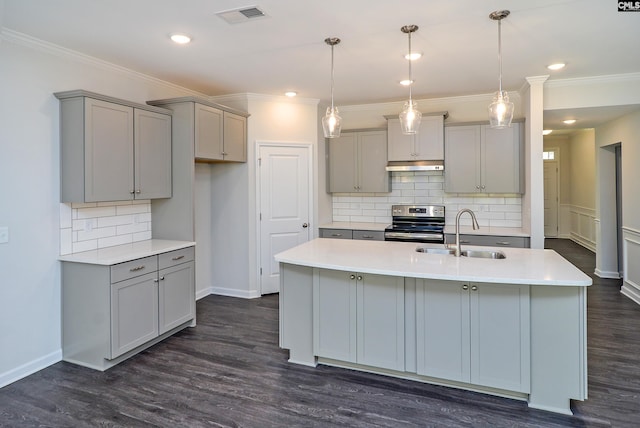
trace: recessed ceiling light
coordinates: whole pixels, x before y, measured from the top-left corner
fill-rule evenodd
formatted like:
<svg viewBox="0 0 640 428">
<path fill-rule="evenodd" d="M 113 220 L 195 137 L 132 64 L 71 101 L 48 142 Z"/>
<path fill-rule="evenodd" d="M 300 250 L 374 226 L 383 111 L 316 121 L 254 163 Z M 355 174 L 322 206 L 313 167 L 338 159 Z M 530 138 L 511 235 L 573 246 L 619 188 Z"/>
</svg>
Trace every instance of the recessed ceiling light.
<svg viewBox="0 0 640 428">
<path fill-rule="evenodd" d="M 180 34 L 176 33 L 177 34 L 172 34 L 170 37 L 172 41 L 178 44 L 186 44 L 190 42 L 192 40 L 190 36 L 184 34 Z"/>
<path fill-rule="evenodd" d="M 285 91 L 285 96 L 290 97 L 295 97 L 297 94 L 297 92 L 293 91 L 287 91 L 286 93 Z"/>
<path fill-rule="evenodd" d="M 399 82 L 399 83 L 404 86 L 408 86 L 411 85 L 414 81 L 412 80 L 406 79 Z"/>
<path fill-rule="evenodd" d="M 559 70 L 565 67 L 566 64 L 562 63 L 557 63 L 549 65 L 546 67 L 550 70 Z"/>
<path fill-rule="evenodd" d="M 552 133 L 554 131 L 550 129 L 546 129 L 548 130 L 543 130 L 542 134 L 544 135 L 548 135 Z"/>
<path fill-rule="evenodd" d="M 562 122 L 568 125 L 570 125 L 576 123 L 576 119 L 567 119 Z"/>
<path fill-rule="evenodd" d="M 421 58 L 422 54 L 423 53 L 414 52 L 413 53 L 404 55 L 405 59 L 411 60 L 413 61 L 418 59 Z"/>
</svg>

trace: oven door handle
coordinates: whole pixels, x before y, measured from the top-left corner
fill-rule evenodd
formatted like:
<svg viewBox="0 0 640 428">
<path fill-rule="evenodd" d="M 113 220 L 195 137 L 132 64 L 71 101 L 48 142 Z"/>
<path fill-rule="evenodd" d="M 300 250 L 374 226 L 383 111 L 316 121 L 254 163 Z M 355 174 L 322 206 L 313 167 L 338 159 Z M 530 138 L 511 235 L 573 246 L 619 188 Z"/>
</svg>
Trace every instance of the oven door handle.
<svg viewBox="0 0 640 428">
<path fill-rule="evenodd" d="M 398 232 L 385 232 L 385 238 L 404 239 L 426 239 L 443 240 L 443 234 L 426 234 L 420 233 Z"/>
</svg>

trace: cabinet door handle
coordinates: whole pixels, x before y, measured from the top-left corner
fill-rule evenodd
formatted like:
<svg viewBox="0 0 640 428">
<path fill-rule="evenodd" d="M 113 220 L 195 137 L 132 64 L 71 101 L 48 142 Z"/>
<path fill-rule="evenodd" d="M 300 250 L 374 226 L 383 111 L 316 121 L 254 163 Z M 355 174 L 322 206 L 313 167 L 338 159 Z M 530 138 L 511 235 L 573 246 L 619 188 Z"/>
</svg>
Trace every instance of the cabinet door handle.
<svg viewBox="0 0 640 428">
<path fill-rule="evenodd" d="M 184 258 L 184 255 L 180 255 L 180 256 L 173 257 L 172 260 L 175 261 L 180 260 Z"/>
<path fill-rule="evenodd" d="M 471 287 L 472 292 L 473 291 L 477 291 L 478 289 L 478 287 L 474 285 L 474 286 Z"/>
<path fill-rule="evenodd" d="M 308 226 L 308 223 L 303 223 L 302 226 L 304 228 L 308 228 L 309 224 Z"/>
<path fill-rule="evenodd" d="M 153 279 L 154 283 L 158 283 L 159 281 L 159 279 L 154 279 L 154 281 Z"/>
<path fill-rule="evenodd" d="M 357 278 L 358 281 L 362 281 L 363 279 L 364 278 L 360 275 L 358 275 Z"/>
<path fill-rule="evenodd" d="M 351 280 L 354 280 L 355 279 L 355 275 L 353 274 L 351 274 L 350 277 Z"/>
<path fill-rule="evenodd" d="M 499 241 L 495 243 L 498 245 L 508 246 L 511 245 L 509 241 Z"/>
<path fill-rule="evenodd" d="M 129 194 L 130 193 L 131 194 L 135 194 L 135 190 L 134 189 L 130 190 Z"/>
<path fill-rule="evenodd" d="M 139 266 L 135 266 L 137 267 L 130 268 L 130 272 L 141 271 L 139 270 L 145 269 L 145 265 L 141 265 Z"/>
<path fill-rule="evenodd" d="M 140 194 L 141 192 L 140 188 L 139 190 L 138 188 L 136 191 L 136 194 Z"/>
<path fill-rule="evenodd" d="M 163 276 L 159 278 L 161 281 L 165 280 L 165 277 Z"/>
<path fill-rule="evenodd" d="M 480 187 L 484 190 L 485 189 L 485 185 L 483 185 Z"/>
<path fill-rule="evenodd" d="M 468 290 L 468 284 L 467 286 L 466 284 L 462 286 L 463 291 L 464 290 Z"/>
<path fill-rule="evenodd" d="M 476 185 L 476 189 L 478 189 L 479 191 L 480 187 L 479 185 L 478 185 Z"/>
</svg>

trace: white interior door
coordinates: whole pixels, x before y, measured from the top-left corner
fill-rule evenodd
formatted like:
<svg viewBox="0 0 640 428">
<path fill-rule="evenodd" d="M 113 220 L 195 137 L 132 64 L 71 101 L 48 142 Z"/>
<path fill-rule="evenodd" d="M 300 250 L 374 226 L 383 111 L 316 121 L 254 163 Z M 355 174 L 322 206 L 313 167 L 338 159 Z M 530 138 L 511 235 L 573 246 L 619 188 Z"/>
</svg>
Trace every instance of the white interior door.
<svg viewBox="0 0 640 428">
<path fill-rule="evenodd" d="M 274 258 L 275 254 L 305 242 L 310 239 L 311 185 L 310 146 L 260 145 L 259 149 L 260 233 L 260 278 L 261 294 L 266 294 L 279 292 L 279 265 Z"/>
<path fill-rule="evenodd" d="M 546 238 L 558 237 L 558 209 L 559 205 L 558 196 L 558 162 L 544 160 L 544 234 Z"/>
</svg>

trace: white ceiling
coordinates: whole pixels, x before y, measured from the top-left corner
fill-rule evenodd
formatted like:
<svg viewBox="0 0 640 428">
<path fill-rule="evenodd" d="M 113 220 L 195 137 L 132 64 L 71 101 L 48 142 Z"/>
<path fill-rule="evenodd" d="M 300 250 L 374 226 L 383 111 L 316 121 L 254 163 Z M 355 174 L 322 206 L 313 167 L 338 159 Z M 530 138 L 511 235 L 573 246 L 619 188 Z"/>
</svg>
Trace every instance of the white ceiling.
<svg viewBox="0 0 640 428">
<path fill-rule="evenodd" d="M 288 90 L 298 91 L 299 96 L 327 101 L 330 94 L 330 48 L 323 42 L 326 37 L 340 37 L 342 41 L 335 49 L 335 103 L 339 105 L 401 100 L 407 97 L 408 89 L 397 83 L 408 76 L 408 65 L 403 56 L 407 51 L 407 36 L 399 30 L 403 25 L 416 24 L 421 28 L 412 37 L 413 50 L 425 55 L 413 65 L 415 98 L 432 98 L 496 92 L 498 86 L 497 23 L 487 17 L 494 10 L 509 9 L 511 14 L 502 24 L 504 89 L 511 91 L 521 89 L 527 76 L 550 74 L 550 79 L 558 79 L 640 72 L 640 56 L 633 47 L 640 38 L 640 14 L 617 12 L 617 2 L 601 0 L 396 0 L 70 0 L 4 0 L 4 10 L 0 18 L 3 27 L 211 95 L 244 92 L 279 95 Z M 217 16 L 219 11 L 257 5 L 268 16 L 237 24 L 229 24 Z M 192 43 L 185 46 L 174 45 L 168 38 L 172 32 L 185 32 L 193 37 Z M 564 61 L 568 66 L 562 71 L 550 72 L 545 65 Z"/>
</svg>

